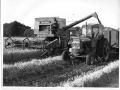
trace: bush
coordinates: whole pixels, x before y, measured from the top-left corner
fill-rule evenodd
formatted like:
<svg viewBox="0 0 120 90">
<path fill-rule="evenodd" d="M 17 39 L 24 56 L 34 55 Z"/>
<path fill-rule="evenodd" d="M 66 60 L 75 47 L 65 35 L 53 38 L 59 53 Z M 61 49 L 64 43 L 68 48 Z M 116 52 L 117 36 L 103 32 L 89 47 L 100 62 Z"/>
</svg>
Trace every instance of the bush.
<svg viewBox="0 0 120 90">
<path fill-rule="evenodd" d="M 21 22 L 13 21 L 15 22 L 7 23 L 3 24 L 3 30 L 4 34 L 3 35 L 4 37 L 13 36 L 24 36 L 24 33 L 26 29 L 30 29 L 30 27 L 28 26 L 24 26 L 26 25 L 19 23 Z"/>
</svg>

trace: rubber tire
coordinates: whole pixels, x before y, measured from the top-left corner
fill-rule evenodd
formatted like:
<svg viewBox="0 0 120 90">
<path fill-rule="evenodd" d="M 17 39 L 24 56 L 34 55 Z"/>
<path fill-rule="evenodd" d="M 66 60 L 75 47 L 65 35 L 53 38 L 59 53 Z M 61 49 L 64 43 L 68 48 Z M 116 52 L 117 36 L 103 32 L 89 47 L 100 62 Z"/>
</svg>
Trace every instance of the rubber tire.
<svg viewBox="0 0 120 90">
<path fill-rule="evenodd" d="M 62 60 L 66 61 L 64 62 L 69 62 L 70 60 L 69 52 L 66 50 L 64 52 L 63 50 L 62 56 Z"/>
<path fill-rule="evenodd" d="M 119 57 L 119 47 L 117 50 L 117 54 Z"/>
<path fill-rule="evenodd" d="M 88 54 L 87 55 L 86 60 L 86 64 L 89 65 L 93 65 L 95 60 L 94 54 L 91 52 Z M 93 63 L 91 63 L 91 58 L 92 56 L 94 60 L 93 59 Z"/>
<path fill-rule="evenodd" d="M 109 50 L 109 44 L 107 39 L 106 38 L 102 38 L 98 41 L 97 46 L 97 54 L 100 58 L 104 58 L 101 60 L 106 61 L 108 61 L 109 57 L 109 52 L 110 48 Z M 104 52 L 104 47 L 106 43 L 108 50 L 108 52 L 107 55 L 108 53 L 107 57 L 105 57 Z"/>
</svg>

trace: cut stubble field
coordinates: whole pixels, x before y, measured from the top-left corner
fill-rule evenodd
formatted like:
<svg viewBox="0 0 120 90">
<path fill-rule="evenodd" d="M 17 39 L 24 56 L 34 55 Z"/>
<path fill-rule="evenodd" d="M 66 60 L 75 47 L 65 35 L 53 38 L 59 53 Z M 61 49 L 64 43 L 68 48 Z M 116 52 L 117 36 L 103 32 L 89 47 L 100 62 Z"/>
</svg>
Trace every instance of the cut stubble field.
<svg viewBox="0 0 120 90">
<path fill-rule="evenodd" d="M 116 59 L 108 63 L 100 63 L 95 65 L 91 65 L 91 66 L 86 65 L 84 61 L 82 61 L 77 65 L 66 65 L 66 64 L 62 59 L 61 61 L 61 56 L 56 56 L 54 57 L 50 57 L 43 59 L 38 58 L 30 59 L 27 61 L 23 61 L 26 60 L 20 61 L 19 59 L 15 61 L 19 61 L 11 64 L 4 63 L 3 68 L 3 85 L 6 86 L 29 86 L 48 87 L 68 87 L 66 86 L 73 87 L 118 87 L 118 83 L 114 82 L 114 80 L 118 80 L 119 72 L 119 61 Z M 28 50 L 26 50 L 26 52 L 21 50 L 21 53 L 25 53 L 22 55 L 29 55 L 27 54 L 31 52 Z M 33 55 L 37 52 L 33 50 L 31 55 Z M 16 57 L 19 56 L 14 53 L 16 56 Z M 94 76 L 98 76 L 99 74 L 99 78 Z M 14 52 L 10 52 L 8 53 L 12 53 Z M 115 76 L 117 77 L 113 77 L 113 75 Z M 113 83 L 111 86 L 111 82 Z M 19 52 L 20 54 L 20 51 Z M 112 78 L 114 79 L 111 79 Z"/>
<path fill-rule="evenodd" d="M 28 49 L 23 49 L 25 50 L 21 49 L 6 49 L 8 50 L 4 50 L 3 55 L 3 63 L 7 64 L 11 64 L 17 62 L 21 62 L 30 61 L 32 59 L 36 58 L 36 59 L 40 58 L 41 52 L 40 50 Z"/>
</svg>

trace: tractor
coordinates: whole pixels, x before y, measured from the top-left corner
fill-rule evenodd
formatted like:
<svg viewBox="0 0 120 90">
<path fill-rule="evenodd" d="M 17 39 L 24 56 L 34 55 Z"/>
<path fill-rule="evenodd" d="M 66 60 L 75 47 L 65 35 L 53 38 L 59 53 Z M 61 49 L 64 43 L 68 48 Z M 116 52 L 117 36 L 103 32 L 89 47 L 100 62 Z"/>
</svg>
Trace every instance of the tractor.
<svg viewBox="0 0 120 90">
<path fill-rule="evenodd" d="M 99 24 L 93 24 L 91 23 L 87 25 L 88 24 L 81 26 L 83 27 L 79 29 L 79 33 L 78 31 L 77 34 L 72 35 L 72 32 L 70 32 L 71 36 L 70 34 L 70 40 L 68 44 L 68 49 L 64 50 L 62 54 L 62 58 L 65 62 L 69 63 L 73 63 L 76 59 L 77 58 L 86 58 L 86 64 L 89 65 L 93 65 L 95 62 L 100 61 L 105 61 L 105 62 L 109 60 L 110 51 L 112 50 L 116 50 L 118 54 L 119 52 L 119 31 L 115 30 L 105 30 L 105 29 L 98 17 L 99 16 L 95 13 L 92 14 L 78 21 L 79 22 L 83 21 L 91 17 L 95 17 L 98 20 Z M 81 31 L 81 35 L 80 33 Z"/>
<path fill-rule="evenodd" d="M 93 64 L 94 64 L 95 60 L 100 60 L 107 61 L 109 57 L 109 53 L 110 49 L 108 40 L 106 40 L 108 39 L 104 37 L 103 28 L 104 28 L 102 24 L 87 24 L 89 25 L 85 24 L 87 25 L 83 25 L 81 29 L 80 29 L 82 33 L 80 36 L 79 32 L 77 35 L 71 36 L 70 41 L 72 43 L 69 43 L 69 49 L 64 51 L 62 55 L 62 58 L 64 61 L 72 63 L 72 59 L 78 58 L 79 57 L 84 58 L 85 56 L 86 60 L 86 64 L 90 65 Z"/>
</svg>

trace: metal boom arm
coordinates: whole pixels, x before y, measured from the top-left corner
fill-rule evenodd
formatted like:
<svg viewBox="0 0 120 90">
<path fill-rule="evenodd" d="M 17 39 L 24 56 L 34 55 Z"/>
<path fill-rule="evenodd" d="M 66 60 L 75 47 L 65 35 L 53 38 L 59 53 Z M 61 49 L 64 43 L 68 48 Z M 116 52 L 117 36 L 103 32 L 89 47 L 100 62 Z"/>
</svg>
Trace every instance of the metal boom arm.
<svg viewBox="0 0 120 90">
<path fill-rule="evenodd" d="M 82 22 L 92 17 L 95 17 L 98 21 L 100 25 L 101 23 L 101 21 L 100 21 L 96 12 L 95 12 L 91 14 L 75 22 L 70 24 L 71 25 L 66 26 L 61 29 L 66 30 Z"/>
</svg>

